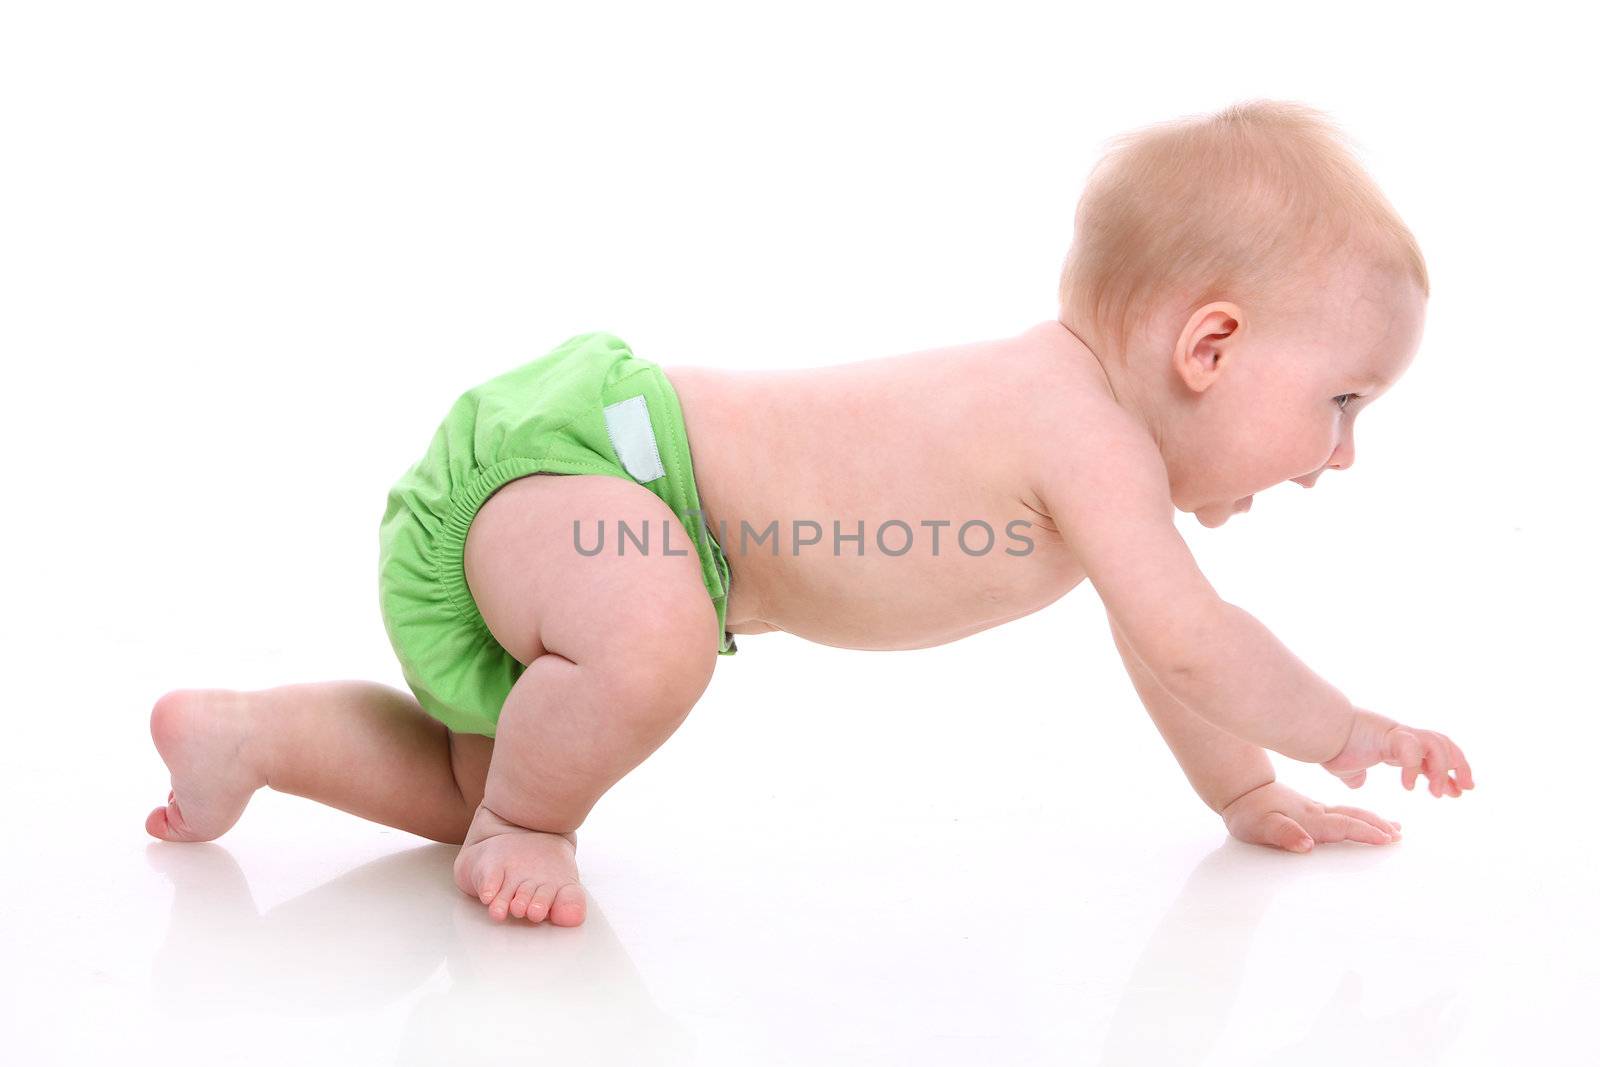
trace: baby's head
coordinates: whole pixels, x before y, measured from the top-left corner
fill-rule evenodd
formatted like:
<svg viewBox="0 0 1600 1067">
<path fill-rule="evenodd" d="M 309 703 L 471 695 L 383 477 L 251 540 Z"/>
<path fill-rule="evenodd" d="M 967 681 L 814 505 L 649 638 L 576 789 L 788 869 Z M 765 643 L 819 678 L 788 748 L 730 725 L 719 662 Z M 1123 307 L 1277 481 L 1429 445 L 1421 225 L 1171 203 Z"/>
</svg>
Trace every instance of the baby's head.
<svg viewBox="0 0 1600 1067">
<path fill-rule="evenodd" d="M 1077 209 L 1074 239 L 1062 273 L 1060 318 L 1099 358 L 1119 402 L 1147 422 L 1167 462 L 1174 504 L 1211 528 L 1220 525 L 1259 491 L 1292 479 L 1309 488 L 1325 469 L 1351 466 L 1354 418 L 1405 371 L 1420 344 L 1428 285 L 1426 268 L 1415 239 L 1325 115 L 1299 104 L 1257 100 L 1212 115 L 1164 123 L 1121 136 L 1093 171 Z"/>
</svg>

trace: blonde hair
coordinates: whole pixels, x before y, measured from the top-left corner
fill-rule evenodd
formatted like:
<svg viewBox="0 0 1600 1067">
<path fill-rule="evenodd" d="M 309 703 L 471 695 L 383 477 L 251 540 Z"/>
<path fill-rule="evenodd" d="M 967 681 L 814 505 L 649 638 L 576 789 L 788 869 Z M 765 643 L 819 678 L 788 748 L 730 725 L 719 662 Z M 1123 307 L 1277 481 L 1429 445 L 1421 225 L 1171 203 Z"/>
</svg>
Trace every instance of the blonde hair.
<svg viewBox="0 0 1600 1067">
<path fill-rule="evenodd" d="M 1076 209 L 1074 237 L 1062 271 L 1058 296 L 1067 325 L 1083 325 L 1108 351 L 1096 354 L 1121 359 L 1134 332 L 1169 302 L 1184 301 L 1184 316 L 1213 299 L 1231 299 L 1271 309 L 1305 287 L 1315 261 L 1348 245 L 1377 263 L 1413 280 L 1428 294 L 1427 269 L 1414 236 L 1358 161 L 1352 144 L 1324 113 L 1295 102 L 1256 100 L 1238 103 L 1212 115 L 1186 117 L 1145 127 L 1112 139 L 1110 151 L 1094 166 Z"/>
</svg>

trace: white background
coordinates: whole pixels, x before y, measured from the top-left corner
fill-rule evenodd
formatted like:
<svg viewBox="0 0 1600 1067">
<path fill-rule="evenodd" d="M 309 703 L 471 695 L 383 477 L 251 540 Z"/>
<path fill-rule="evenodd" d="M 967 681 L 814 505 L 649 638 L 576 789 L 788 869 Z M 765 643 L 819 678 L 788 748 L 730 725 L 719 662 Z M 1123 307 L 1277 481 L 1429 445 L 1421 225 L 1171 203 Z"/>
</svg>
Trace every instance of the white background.
<svg viewBox="0 0 1600 1067">
<path fill-rule="evenodd" d="M 6 4 L 0 17 L 0 362 L 3 378 L 6 741 L 0 748 L 9 860 L 0 907 L 0 999 L 8 1061 L 492 1062 L 556 1056 L 578 1063 L 1414 1063 L 1585 1062 L 1596 985 L 1593 652 L 1596 170 L 1592 42 L 1554 4 L 1492 9 L 1395 4 L 1021 5 L 364 5 L 324 3 Z M 1459 741 L 1480 785 L 1461 799 L 1436 799 L 1381 767 L 1353 794 L 1318 769 L 1274 756 L 1281 780 L 1328 804 L 1354 803 L 1405 823 L 1399 846 L 1325 845 L 1302 857 L 1237 843 L 1190 790 L 1124 676 L 1091 586 L 1024 620 L 942 648 L 890 654 L 827 649 L 781 634 L 743 638 L 682 730 L 595 808 L 578 853 L 591 905 L 583 928 L 496 926 L 449 882 L 452 849 L 267 791 L 215 845 L 155 844 L 141 826 L 168 787 L 146 723 L 166 690 L 364 677 L 403 686 L 377 611 L 375 549 L 385 495 L 460 391 L 581 331 L 607 329 L 655 362 L 740 368 L 819 365 L 1011 334 L 1050 317 L 1082 179 L 1113 134 L 1254 97 L 1302 100 L 1335 118 L 1421 242 L 1434 285 L 1422 350 L 1408 376 L 1363 417 L 1354 469 L 1271 491 L 1218 531 L 1179 521 L 1214 585 L 1360 704 Z"/>
</svg>

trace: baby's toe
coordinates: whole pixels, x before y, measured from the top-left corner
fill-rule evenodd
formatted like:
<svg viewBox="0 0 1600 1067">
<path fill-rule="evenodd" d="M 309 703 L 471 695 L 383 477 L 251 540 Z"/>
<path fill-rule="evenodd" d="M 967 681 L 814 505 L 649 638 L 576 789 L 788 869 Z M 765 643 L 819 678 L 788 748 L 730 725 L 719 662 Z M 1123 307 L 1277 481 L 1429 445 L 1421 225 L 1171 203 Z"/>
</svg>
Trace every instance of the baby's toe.
<svg viewBox="0 0 1600 1067">
<path fill-rule="evenodd" d="M 167 840 L 171 839 L 165 807 L 156 807 L 147 816 L 145 827 L 149 834 L 157 838 Z"/>
<path fill-rule="evenodd" d="M 531 895 L 526 913 L 526 917 L 529 921 L 537 924 L 545 920 L 561 883 L 551 882 L 546 882 L 537 886 L 537 891 Z"/>
<path fill-rule="evenodd" d="M 173 795 L 169 793 L 169 801 L 167 805 L 153 809 L 147 817 L 145 826 L 148 833 L 157 838 L 174 842 L 186 842 L 194 840 L 198 835 L 191 832 Z"/>
<path fill-rule="evenodd" d="M 509 913 L 512 917 L 521 918 L 529 915 L 531 911 L 530 903 L 534 898 L 538 883 L 530 880 L 521 882 L 510 902 Z"/>
<path fill-rule="evenodd" d="M 488 869 L 481 869 L 477 872 L 475 880 L 477 897 L 481 903 L 487 906 L 491 904 L 504 886 L 505 877 L 503 868 L 492 867 Z"/>
<path fill-rule="evenodd" d="M 516 889 L 520 887 L 521 883 L 505 878 L 498 892 L 488 906 L 491 917 L 497 920 L 504 920 L 508 915 L 510 904 Z"/>
<path fill-rule="evenodd" d="M 549 919 L 553 925 L 570 927 L 580 925 L 584 922 L 586 913 L 586 895 L 580 883 L 572 882 L 561 886 L 554 895 L 549 912 Z"/>
</svg>

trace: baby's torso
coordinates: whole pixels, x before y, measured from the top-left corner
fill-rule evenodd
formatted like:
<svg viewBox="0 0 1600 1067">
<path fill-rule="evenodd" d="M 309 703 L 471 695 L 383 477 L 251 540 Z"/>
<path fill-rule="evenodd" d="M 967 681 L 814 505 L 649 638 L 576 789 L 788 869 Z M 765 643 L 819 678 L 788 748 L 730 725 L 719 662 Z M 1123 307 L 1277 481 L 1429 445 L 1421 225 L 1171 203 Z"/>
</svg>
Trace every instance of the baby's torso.
<svg viewBox="0 0 1600 1067">
<path fill-rule="evenodd" d="M 825 644 L 866 649 L 918 648 L 943 643 L 1034 612 L 1061 597 L 1085 577 L 1032 490 L 1042 460 L 1076 440 L 1091 441 L 1096 413 L 1113 402 L 1093 356 L 1052 321 L 1014 337 L 819 368 L 760 372 L 663 365 L 682 406 L 703 511 L 729 562 L 731 583 L 726 625 L 735 635 L 781 630 Z"/>
</svg>

